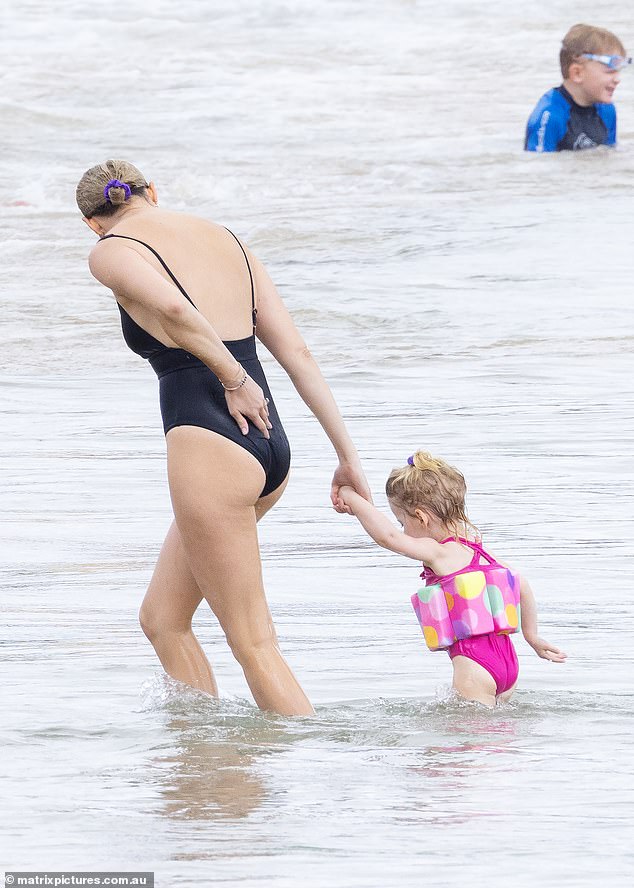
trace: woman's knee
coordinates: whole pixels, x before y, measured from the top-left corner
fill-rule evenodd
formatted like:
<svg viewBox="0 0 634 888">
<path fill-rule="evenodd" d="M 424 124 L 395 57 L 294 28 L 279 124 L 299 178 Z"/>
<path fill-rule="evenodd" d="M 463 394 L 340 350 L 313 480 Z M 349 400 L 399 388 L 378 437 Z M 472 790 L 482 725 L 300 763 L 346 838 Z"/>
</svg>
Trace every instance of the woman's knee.
<svg viewBox="0 0 634 888">
<path fill-rule="evenodd" d="M 160 623 L 153 609 L 149 606 L 143 603 L 139 611 L 139 622 L 143 632 L 150 642 L 151 642 L 157 638 L 160 632 Z"/>
<path fill-rule="evenodd" d="M 191 621 L 175 621 L 173 617 L 152 606 L 151 604 L 144 602 L 141 607 L 139 613 L 139 622 L 142 630 L 150 642 L 154 643 L 162 637 L 171 634 L 182 634 L 191 630 Z"/>
<path fill-rule="evenodd" d="M 277 652 L 277 639 L 271 626 L 264 631 L 256 633 L 241 631 L 227 633 L 227 641 L 234 657 L 240 664 L 244 670 L 248 671 L 261 665 L 269 659 L 271 655 Z"/>
</svg>

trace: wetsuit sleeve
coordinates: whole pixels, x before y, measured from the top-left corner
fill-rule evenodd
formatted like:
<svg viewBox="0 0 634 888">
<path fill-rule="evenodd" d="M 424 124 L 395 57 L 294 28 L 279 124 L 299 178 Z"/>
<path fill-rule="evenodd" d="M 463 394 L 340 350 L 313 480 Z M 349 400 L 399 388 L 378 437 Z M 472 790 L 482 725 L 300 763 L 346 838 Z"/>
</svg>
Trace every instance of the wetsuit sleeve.
<svg viewBox="0 0 634 888">
<path fill-rule="evenodd" d="M 567 126 L 567 109 L 558 102 L 552 100 L 553 89 L 538 102 L 527 123 L 525 143 L 525 150 L 539 153 L 554 152 L 558 150 L 558 145 L 565 135 Z"/>
<path fill-rule="evenodd" d="M 611 146 L 616 145 L 617 120 L 616 107 L 611 104 L 602 104 L 597 106 L 597 111 L 607 130 L 607 138 L 605 144 Z"/>
</svg>

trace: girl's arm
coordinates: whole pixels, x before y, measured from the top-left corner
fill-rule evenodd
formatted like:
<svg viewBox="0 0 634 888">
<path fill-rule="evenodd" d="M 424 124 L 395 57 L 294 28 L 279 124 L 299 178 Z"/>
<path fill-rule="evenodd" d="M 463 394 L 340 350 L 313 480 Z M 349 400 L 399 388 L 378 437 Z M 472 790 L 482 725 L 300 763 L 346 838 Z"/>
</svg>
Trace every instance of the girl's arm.
<svg viewBox="0 0 634 888">
<path fill-rule="evenodd" d="M 331 496 L 333 503 L 337 508 L 340 487 L 345 484 L 350 485 L 364 498 L 371 502 L 371 494 L 355 447 L 349 435 L 333 396 L 316 362 L 299 332 L 268 274 L 261 263 L 249 251 L 249 256 L 255 278 L 257 297 L 257 336 L 285 370 L 301 398 L 318 420 L 336 451 L 340 463 L 332 481 Z"/>
<path fill-rule="evenodd" d="M 430 538 L 414 538 L 398 530 L 389 519 L 372 504 L 366 501 L 349 487 L 343 486 L 338 493 L 348 510 L 354 514 L 370 537 L 380 546 L 429 565 L 436 572 L 442 573 L 444 557 L 446 551 L 441 544 Z"/>
<path fill-rule="evenodd" d="M 531 588 L 526 578 L 520 577 L 520 597 L 521 627 L 524 637 L 528 643 L 535 651 L 539 657 L 555 662 L 564 662 L 567 655 L 557 648 L 538 636 L 536 601 Z"/>
<path fill-rule="evenodd" d="M 206 318 L 168 281 L 133 249 L 126 245 L 105 240 L 90 253 L 89 265 L 92 275 L 109 289 L 125 303 L 136 304 L 152 314 L 169 340 L 197 357 L 209 367 L 222 383 L 230 387 L 237 385 L 244 376 L 241 366 L 229 351 Z M 268 438 L 271 425 L 268 419 L 268 411 L 262 390 L 249 376 L 244 385 L 234 391 L 227 391 L 225 395 L 230 413 L 244 434 L 248 433 L 247 418 Z"/>
</svg>

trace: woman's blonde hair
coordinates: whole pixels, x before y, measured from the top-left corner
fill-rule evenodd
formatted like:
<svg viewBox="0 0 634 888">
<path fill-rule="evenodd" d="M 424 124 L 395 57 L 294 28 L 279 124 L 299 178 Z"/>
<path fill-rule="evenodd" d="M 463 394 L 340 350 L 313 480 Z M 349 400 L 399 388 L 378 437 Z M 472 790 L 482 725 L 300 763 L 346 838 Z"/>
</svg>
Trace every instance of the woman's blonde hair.
<svg viewBox="0 0 634 888">
<path fill-rule="evenodd" d="M 560 53 L 560 65 L 563 78 L 568 78 L 570 66 L 585 53 L 594 54 L 606 54 L 613 53 L 625 56 L 625 49 L 619 38 L 609 30 L 584 24 L 575 24 L 564 36 Z"/>
<path fill-rule="evenodd" d="M 410 457 L 406 466 L 394 469 L 390 474 L 386 483 L 386 493 L 388 498 L 411 514 L 418 508 L 432 513 L 447 526 L 453 536 L 467 538 L 470 531 L 477 538 L 481 537 L 479 531 L 468 519 L 465 506 L 466 484 L 464 477 L 460 471 L 425 451 L 420 450 Z"/>
<path fill-rule="evenodd" d="M 96 215 L 103 216 L 113 215 L 123 203 L 133 195 L 144 195 L 148 186 L 145 177 L 133 164 L 123 160 L 108 160 L 103 163 L 92 167 L 83 174 L 76 188 L 76 202 L 84 217 L 90 218 Z M 114 180 L 122 184 L 109 187 L 106 197 L 105 188 Z"/>
</svg>

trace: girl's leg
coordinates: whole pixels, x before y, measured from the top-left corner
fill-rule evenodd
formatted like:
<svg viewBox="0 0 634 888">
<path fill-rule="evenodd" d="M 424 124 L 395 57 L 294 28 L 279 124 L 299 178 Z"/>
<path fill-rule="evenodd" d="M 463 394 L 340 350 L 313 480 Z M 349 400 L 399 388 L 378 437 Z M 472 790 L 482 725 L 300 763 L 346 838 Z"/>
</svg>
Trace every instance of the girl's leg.
<svg viewBox="0 0 634 888">
<path fill-rule="evenodd" d="M 497 701 L 503 703 L 508 702 L 511 698 L 515 690 L 516 684 L 512 686 L 505 691 L 497 696 Z"/>
<path fill-rule="evenodd" d="M 256 459 L 240 446 L 208 430 L 191 427 L 178 427 L 168 433 L 168 473 L 175 516 L 186 557 L 197 586 L 219 620 L 234 655 L 241 665 L 256 702 L 260 708 L 286 715 L 313 714 L 312 707 L 280 652 L 263 588 L 256 524 L 256 506 L 264 481 L 264 471 Z"/>
<path fill-rule="evenodd" d="M 170 676 L 193 687 L 217 696 L 218 689 L 211 667 L 192 629 L 192 618 L 203 597 L 190 569 L 177 525 L 173 522 L 168 532 L 141 608 L 139 616 L 142 629 L 152 644 L 163 667 Z M 287 484 L 287 479 L 274 491 L 257 501 L 256 508 L 258 520 L 279 500 Z"/>
<path fill-rule="evenodd" d="M 453 687 L 460 695 L 467 700 L 481 703 L 491 708 L 495 708 L 496 702 L 497 685 L 493 677 L 484 667 L 465 656 L 457 655 L 452 658 L 453 672 Z"/>
</svg>

